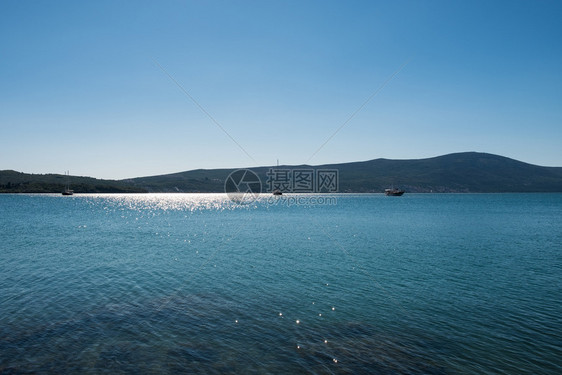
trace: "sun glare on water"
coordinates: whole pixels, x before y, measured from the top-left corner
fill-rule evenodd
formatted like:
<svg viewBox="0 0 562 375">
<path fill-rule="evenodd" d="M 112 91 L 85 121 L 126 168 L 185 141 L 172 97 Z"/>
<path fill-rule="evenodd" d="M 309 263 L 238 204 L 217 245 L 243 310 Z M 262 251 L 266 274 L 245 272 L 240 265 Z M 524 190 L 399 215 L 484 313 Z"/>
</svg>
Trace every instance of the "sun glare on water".
<svg viewBox="0 0 562 375">
<path fill-rule="evenodd" d="M 224 210 L 233 209 L 237 207 L 224 193 L 158 193 L 152 194 L 84 194 L 79 196 L 96 201 L 102 199 L 106 201 L 109 207 L 116 209 L 147 210 L 158 210 L 169 211 L 167 210 L 182 211 L 213 210 Z"/>
</svg>

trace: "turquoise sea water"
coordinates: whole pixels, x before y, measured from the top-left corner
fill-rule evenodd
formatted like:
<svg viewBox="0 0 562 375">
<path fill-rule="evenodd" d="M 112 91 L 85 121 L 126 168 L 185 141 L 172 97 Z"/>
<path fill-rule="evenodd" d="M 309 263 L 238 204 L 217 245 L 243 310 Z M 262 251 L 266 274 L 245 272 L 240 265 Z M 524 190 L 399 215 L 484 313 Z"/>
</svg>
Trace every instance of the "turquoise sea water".
<svg viewBox="0 0 562 375">
<path fill-rule="evenodd" d="M 265 197 L 252 205 L 236 206 L 223 195 L 167 195 L 0 195 L 0 374 L 35 373 L 81 374 L 196 373 L 311 373 L 448 374 L 560 374 L 562 370 L 562 194 L 405 195 L 397 198 L 380 195 L 338 195 L 335 204 L 295 205 L 273 204 Z"/>
</svg>

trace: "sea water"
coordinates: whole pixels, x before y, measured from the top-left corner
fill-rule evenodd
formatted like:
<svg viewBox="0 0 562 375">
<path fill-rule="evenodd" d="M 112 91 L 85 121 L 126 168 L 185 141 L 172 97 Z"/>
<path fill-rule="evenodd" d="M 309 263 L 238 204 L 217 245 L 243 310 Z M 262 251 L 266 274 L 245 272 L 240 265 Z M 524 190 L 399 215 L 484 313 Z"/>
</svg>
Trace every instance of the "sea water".
<svg viewBox="0 0 562 375">
<path fill-rule="evenodd" d="M 158 195 L 0 195 L 0 373 L 115 374 L 236 373 L 555 374 L 562 373 L 562 194 L 407 194 L 399 198 L 380 195 L 338 195 L 319 201 L 261 198 L 251 204 L 237 205 L 221 194 L 166 194 Z"/>
</svg>

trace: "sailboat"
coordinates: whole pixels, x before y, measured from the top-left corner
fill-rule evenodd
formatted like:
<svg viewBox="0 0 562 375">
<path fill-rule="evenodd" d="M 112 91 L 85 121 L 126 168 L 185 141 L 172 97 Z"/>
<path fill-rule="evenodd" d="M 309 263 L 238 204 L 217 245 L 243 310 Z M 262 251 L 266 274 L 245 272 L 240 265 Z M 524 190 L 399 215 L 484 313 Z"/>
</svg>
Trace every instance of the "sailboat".
<svg viewBox="0 0 562 375">
<path fill-rule="evenodd" d="M 74 191 L 70 189 L 70 178 L 69 171 L 67 171 L 66 173 L 65 171 L 66 180 L 66 184 L 64 189 L 62 193 L 62 195 L 69 196 L 69 195 L 73 195 Z"/>
<path fill-rule="evenodd" d="M 283 194 L 280 189 L 274 189 L 272 192 L 273 196 L 281 196 Z M 277 159 L 277 167 L 279 167 L 279 159 Z"/>
</svg>

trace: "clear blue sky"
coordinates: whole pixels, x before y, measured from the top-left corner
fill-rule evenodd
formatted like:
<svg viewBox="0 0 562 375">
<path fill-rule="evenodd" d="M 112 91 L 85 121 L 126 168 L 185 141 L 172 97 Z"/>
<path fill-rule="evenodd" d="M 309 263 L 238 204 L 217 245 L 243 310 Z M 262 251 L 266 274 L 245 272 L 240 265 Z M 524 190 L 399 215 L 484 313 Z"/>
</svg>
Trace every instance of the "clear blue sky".
<svg viewBox="0 0 562 375">
<path fill-rule="evenodd" d="M 116 1 L 8 1 L 0 1 L 0 168 L 33 173 L 61 173 L 68 169 L 72 174 L 108 178 L 123 178 L 175 172 L 199 168 L 246 167 L 275 164 L 278 158 L 284 164 L 318 164 L 386 158 L 421 158 L 462 151 L 478 151 L 494 153 L 541 165 L 562 166 L 562 1 Z M 252 160 L 171 81 L 155 62 L 160 63 L 251 156 Z M 310 160 L 310 156 L 406 61 L 407 65 Z"/>
</svg>

